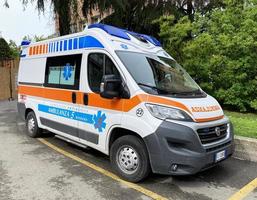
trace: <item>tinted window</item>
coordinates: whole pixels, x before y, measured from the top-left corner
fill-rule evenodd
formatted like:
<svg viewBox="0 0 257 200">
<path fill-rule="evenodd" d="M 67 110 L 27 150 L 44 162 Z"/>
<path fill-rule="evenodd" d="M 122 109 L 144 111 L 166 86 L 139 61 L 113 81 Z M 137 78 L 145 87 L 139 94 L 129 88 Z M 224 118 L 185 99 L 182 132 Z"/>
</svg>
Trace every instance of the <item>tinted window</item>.
<svg viewBox="0 0 257 200">
<path fill-rule="evenodd" d="M 102 80 L 102 78 L 104 74 L 107 75 L 113 74 L 119 77 L 120 76 L 118 71 L 114 64 L 110 58 L 104 54 L 100 53 L 91 53 L 88 57 L 88 79 L 89 85 L 92 91 L 98 93 L 100 92 L 100 84 Z"/>
<path fill-rule="evenodd" d="M 79 82 L 81 63 L 81 59 L 82 55 L 80 54 L 81 55 L 60 56 L 47 58 L 46 72 L 45 79 L 45 86 L 50 87 L 60 88 L 73 89 L 79 89 Z"/>
<path fill-rule="evenodd" d="M 101 91 L 99 87 L 102 79 L 103 74 L 104 58 L 104 54 L 94 53 L 96 54 L 90 54 L 88 58 L 88 79 L 89 85 L 92 91 L 97 92 Z"/>
<path fill-rule="evenodd" d="M 118 71 L 111 59 L 107 56 L 105 56 L 105 75 L 109 75 L 113 74 L 117 76 L 118 77 L 120 76 Z"/>
</svg>

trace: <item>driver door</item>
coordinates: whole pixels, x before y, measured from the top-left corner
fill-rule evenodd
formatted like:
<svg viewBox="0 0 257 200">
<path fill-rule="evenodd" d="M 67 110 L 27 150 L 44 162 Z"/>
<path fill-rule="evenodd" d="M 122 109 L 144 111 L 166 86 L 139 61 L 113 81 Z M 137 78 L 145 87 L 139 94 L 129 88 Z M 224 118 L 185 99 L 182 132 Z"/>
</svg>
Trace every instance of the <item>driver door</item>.
<svg viewBox="0 0 257 200">
<path fill-rule="evenodd" d="M 108 75 L 113 74 L 120 77 L 120 73 L 117 68 L 113 58 L 104 51 L 98 50 L 100 51 L 92 51 L 85 55 L 86 57 L 86 61 L 82 77 L 84 77 L 84 80 L 82 80 L 81 92 L 83 93 L 83 99 L 84 105 L 81 104 L 80 111 L 84 116 L 84 120 L 79 121 L 79 134 L 80 142 L 89 146 L 92 146 L 100 150 L 104 151 L 105 149 L 107 134 L 109 130 L 112 126 L 119 125 L 121 121 L 123 114 L 122 110 L 123 100 L 120 98 L 108 99 L 100 97 L 100 86 L 102 79 L 103 75 Z"/>
</svg>

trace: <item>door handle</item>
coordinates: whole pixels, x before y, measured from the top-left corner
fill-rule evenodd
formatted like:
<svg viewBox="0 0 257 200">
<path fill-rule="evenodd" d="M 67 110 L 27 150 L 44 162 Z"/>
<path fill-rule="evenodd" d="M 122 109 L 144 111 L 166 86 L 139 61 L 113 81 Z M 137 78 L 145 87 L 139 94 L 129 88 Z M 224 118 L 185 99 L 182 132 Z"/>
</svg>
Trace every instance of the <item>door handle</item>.
<svg viewBox="0 0 257 200">
<path fill-rule="evenodd" d="M 83 101 L 84 105 L 88 105 L 88 94 L 84 93 L 83 97 Z"/>
<path fill-rule="evenodd" d="M 75 105 L 76 101 L 76 93 L 74 92 L 72 92 L 72 103 L 74 103 Z"/>
</svg>

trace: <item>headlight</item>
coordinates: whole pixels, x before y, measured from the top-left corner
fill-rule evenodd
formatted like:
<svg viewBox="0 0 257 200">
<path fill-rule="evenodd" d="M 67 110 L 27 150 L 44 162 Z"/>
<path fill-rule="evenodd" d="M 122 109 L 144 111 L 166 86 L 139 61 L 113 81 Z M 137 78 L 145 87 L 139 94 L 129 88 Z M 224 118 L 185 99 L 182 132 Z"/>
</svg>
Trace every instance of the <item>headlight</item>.
<svg viewBox="0 0 257 200">
<path fill-rule="evenodd" d="M 181 110 L 173 108 L 162 106 L 157 105 L 153 104 L 145 104 L 147 108 L 154 117 L 164 120 L 167 119 L 177 120 L 186 121 L 193 121 L 191 117 L 185 112 Z"/>
</svg>

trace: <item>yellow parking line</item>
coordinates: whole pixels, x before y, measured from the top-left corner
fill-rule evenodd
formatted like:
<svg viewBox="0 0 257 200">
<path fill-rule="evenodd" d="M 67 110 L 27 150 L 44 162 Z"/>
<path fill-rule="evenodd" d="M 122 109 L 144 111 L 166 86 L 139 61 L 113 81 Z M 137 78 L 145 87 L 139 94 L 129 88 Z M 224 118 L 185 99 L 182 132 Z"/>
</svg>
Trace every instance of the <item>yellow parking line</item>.
<svg viewBox="0 0 257 200">
<path fill-rule="evenodd" d="M 39 138 L 38 140 L 52 149 L 64 155 L 65 156 L 70 158 L 92 169 L 98 172 L 115 180 L 122 183 L 128 187 L 133 189 L 144 194 L 145 195 L 152 198 L 152 199 L 159 200 L 166 200 L 168 199 L 160 195 L 145 188 L 134 183 L 128 182 L 124 180 L 123 180 L 111 172 L 100 167 L 92 163 L 82 159 L 60 148 L 46 141 L 45 139 Z"/>
<path fill-rule="evenodd" d="M 231 200 L 240 200 L 244 198 L 245 197 L 256 188 L 257 188 L 257 178 L 255 178 L 255 179 L 246 185 L 237 192 L 232 196 L 228 199 Z"/>
</svg>

